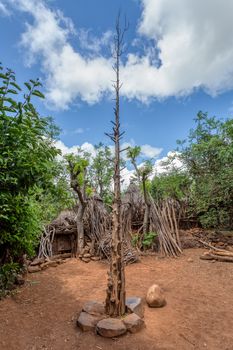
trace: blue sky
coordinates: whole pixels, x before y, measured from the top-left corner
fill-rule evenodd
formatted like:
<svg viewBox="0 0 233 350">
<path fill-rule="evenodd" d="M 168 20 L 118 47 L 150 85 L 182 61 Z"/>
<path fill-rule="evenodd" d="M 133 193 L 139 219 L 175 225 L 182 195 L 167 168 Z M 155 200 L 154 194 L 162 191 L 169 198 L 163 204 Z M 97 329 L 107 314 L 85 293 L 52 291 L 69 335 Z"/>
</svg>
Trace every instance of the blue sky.
<svg viewBox="0 0 233 350">
<path fill-rule="evenodd" d="M 168 152 L 176 148 L 176 140 L 185 138 L 190 128 L 194 125 L 193 120 L 199 109 L 222 118 L 232 116 L 233 87 L 233 22 L 231 16 L 233 12 L 233 2 L 228 0 L 220 2 L 216 0 L 189 0 L 177 0 L 172 2 L 167 0 L 75 0 L 47 0 L 0 0 L 0 60 L 4 65 L 14 69 L 20 83 L 28 79 L 39 77 L 42 81 L 47 99 L 45 104 L 35 102 L 43 115 L 51 115 L 62 129 L 60 146 L 67 149 L 75 145 L 105 143 L 110 143 L 103 133 L 110 129 L 110 121 L 113 117 L 113 103 L 111 93 L 111 83 L 112 75 L 110 50 L 114 28 L 115 18 L 119 9 L 127 16 L 130 26 L 126 36 L 127 50 L 122 65 L 122 78 L 123 82 L 121 106 L 122 127 L 126 132 L 124 142 L 149 146 L 144 148 L 144 157 L 153 155 L 159 158 L 166 156 Z"/>
</svg>

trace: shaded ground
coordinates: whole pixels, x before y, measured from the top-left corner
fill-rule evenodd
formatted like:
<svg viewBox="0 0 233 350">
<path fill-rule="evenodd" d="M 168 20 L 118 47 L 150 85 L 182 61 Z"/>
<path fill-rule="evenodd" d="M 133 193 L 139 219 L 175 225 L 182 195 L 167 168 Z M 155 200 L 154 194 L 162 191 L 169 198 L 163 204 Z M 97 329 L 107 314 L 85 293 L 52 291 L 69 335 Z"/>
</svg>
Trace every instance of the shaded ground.
<svg viewBox="0 0 233 350">
<path fill-rule="evenodd" d="M 76 327 L 75 321 L 81 309 L 84 302 L 91 299 L 104 300 L 106 285 L 106 273 L 108 266 L 102 262 L 92 262 L 88 264 L 72 259 L 56 268 L 51 268 L 40 273 L 29 275 L 27 284 L 18 291 L 15 295 L 0 302 L 0 350 L 100 350 L 114 349 L 129 350 L 190 350 L 194 349 L 225 350 L 233 350 L 233 264 L 205 261 L 198 259 L 203 249 L 191 249 L 185 251 L 185 255 L 178 259 L 158 259 L 154 257 L 143 257 L 140 263 L 126 267 L 127 289 L 127 296 L 134 295 L 144 297 L 149 286 L 153 283 L 158 283 L 164 288 L 168 305 L 160 309 L 152 309 L 146 308 L 145 315 L 146 328 L 139 333 L 134 335 L 128 334 L 115 340 L 107 339 L 88 333 L 81 333 Z M 193 262 L 187 261 L 191 257 Z"/>
</svg>

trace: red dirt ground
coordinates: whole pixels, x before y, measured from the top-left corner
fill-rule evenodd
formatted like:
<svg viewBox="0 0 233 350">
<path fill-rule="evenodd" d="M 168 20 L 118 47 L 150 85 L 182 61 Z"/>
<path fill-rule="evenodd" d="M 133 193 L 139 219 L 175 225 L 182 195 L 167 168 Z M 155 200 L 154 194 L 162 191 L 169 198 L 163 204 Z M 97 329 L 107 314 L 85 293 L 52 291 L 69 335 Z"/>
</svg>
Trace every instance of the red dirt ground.
<svg viewBox="0 0 233 350">
<path fill-rule="evenodd" d="M 204 249 L 189 249 L 180 259 L 160 259 L 151 256 L 142 258 L 140 263 L 126 267 L 127 289 L 127 295 L 144 297 L 149 286 L 153 283 L 157 283 L 164 288 L 168 305 L 160 309 L 150 309 L 146 306 L 145 315 L 146 328 L 134 335 L 128 334 L 115 340 L 102 338 L 91 333 L 82 333 L 76 326 L 76 319 L 85 301 L 93 299 L 103 301 L 105 297 L 107 263 L 101 262 L 91 262 L 87 264 L 71 258 L 66 263 L 39 273 L 28 275 L 28 282 L 13 296 L 0 301 L 0 350 L 7 350 L 117 350 L 191 350 L 195 349 L 222 350 L 233 350 L 233 265 L 229 263 L 203 261 L 198 258 Z M 187 261 L 191 257 L 193 262 Z"/>
</svg>

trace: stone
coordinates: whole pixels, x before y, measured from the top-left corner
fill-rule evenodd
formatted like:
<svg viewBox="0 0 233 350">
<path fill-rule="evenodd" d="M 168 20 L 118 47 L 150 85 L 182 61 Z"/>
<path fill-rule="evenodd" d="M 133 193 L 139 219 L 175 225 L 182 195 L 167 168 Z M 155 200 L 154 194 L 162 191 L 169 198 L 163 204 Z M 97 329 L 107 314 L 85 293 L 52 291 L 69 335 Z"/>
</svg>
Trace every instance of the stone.
<svg viewBox="0 0 233 350">
<path fill-rule="evenodd" d="M 91 256 L 91 254 L 89 253 L 85 253 L 83 256 L 83 258 L 90 258 Z"/>
<path fill-rule="evenodd" d="M 104 337 L 108 338 L 112 338 L 117 337 L 126 333 L 127 331 L 127 329 L 122 320 L 113 318 L 105 318 L 97 323 L 96 330 L 97 333 Z"/>
<path fill-rule="evenodd" d="M 40 264 L 44 262 L 44 259 L 42 258 L 35 258 L 30 264 L 31 266 L 35 266 Z"/>
<path fill-rule="evenodd" d="M 42 270 L 43 270 L 49 267 L 56 267 L 58 265 L 57 261 L 53 261 L 49 260 L 50 261 L 46 261 L 46 262 L 41 264 L 40 266 Z"/>
<path fill-rule="evenodd" d="M 126 306 L 128 311 L 137 315 L 142 318 L 144 317 L 144 305 L 142 299 L 139 297 L 130 297 L 126 298 Z"/>
<path fill-rule="evenodd" d="M 187 261 L 188 262 L 193 262 L 193 259 L 192 258 L 188 258 Z"/>
<path fill-rule="evenodd" d="M 146 297 L 146 301 L 149 307 L 162 307 L 166 305 L 166 301 L 165 298 L 164 293 L 160 287 L 156 284 L 153 284 L 148 290 Z"/>
<path fill-rule="evenodd" d="M 90 258 L 84 258 L 83 256 L 82 260 L 83 262 L 88 263 L 90 262 Z"/>
<path fill-rule="evenodd" d="M 41 269 L 38 265 L 36 266 L 28 266 L 28 272 L 31 273 L 35 273 L 41 271 Z"/>
<path fill-rule="evenodd" d="M 44 270 L 48 268 L 49 266 L 49 262 L 44 262 L 46 263 L 42 263 L 40 266 L 42 270 Z"/>
<path fill-rule="evenodd" d="M 18 274 L 15 279 L 15 283 L 18 285 L 23 285 L 25 282 L 24 278 L 22 278 L 24 277 Z"/>
<path fill-rule="evenodd" d="M 220 248 L 225 246 L 225 243 L 223 242 L 218 242 L 216 245 L 216 247 L 220 247 Z"/>
<path fill-rule="evenodd" d="M 99 261 L 100 259 L 100 257 L 98 256 L 93 256 L 92 255 L 91 260 L 95 261 Z"/>
<path fill-rule="evenodd" d="M 132 333 L 135 333 L 142 329 L 144 325 L 144 321 L 137 315 L 134 313 L 127 315 L 123 320 L 123 322 L 125 325 L 128 331 Z"/>
<path fill-rule="evenodd" d="M 82 311 L 79 316 L 77 321 L 77 325 L 81 330 L 85 332 L 88 331 L 95 330 L 95 328 L 97 324 L 104 316 L 99 315 L 97 316 L 95 315 L 91 315 L 87 313 Z"/>
<path fill-rule="evenodd" d="M 96 301 L 89 301 L 85 303 L 83 307 L 83 311 L 89 314 L 94 315 L 104 315 L 105 313 L 105 307 L 103 303 Z"/>
</svg>

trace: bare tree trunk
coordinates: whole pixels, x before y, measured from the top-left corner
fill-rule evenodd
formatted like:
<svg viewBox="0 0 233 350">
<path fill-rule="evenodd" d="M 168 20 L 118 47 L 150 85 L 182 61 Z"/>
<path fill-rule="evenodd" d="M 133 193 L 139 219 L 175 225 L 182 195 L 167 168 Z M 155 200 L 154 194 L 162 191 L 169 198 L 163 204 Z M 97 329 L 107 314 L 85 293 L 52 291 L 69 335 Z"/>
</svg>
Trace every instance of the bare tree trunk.
<svg viewBox="0 0 233 350">
<path fill-rule="evenodd" d="M 84 237 L 84 225 L 83 220 L 85 211 L 87 204 L 86 196 L 85 181 L 81 189 L 77 179 L 78 174 L 75 170 L 74 165 L 71 160 L 69 160 L 70 174 L 71 177 L 70 182 L 71 186 L 76 193 L 77 193 L 79 200 L 78 211 L 76 221 L 77 228 L 76 247 L 76 257 L 77 257 L 79 253 L 83 250 L 85 242 Z M 84 173 L 84 177 L 85 179 L 86 172 L 85 170 Z"/>
<path fill-rule="evenodd" d="M 115 47 L 114 53 L 115 63 L 114 70 L 116 74 L 116 80 L 114 84 L 116 102 L 114 110 L 115 114 L 115 120 L 113 123 L 113 134 L 107 135 L 114 141 L 115 147 L 114 176 L 114 187 L 113 220 L 111 254 L 110 271 L 108 281 L 106 301 L 106 314 L 116 317 L 125 314 L 125 275 L 123 257 L 123 239 L 121 219 L 121 199 L 120 176 L 120 140 L 123 134 L 120 131 L 120 98 L 119 93 L 121 88 L 119 75 L 120 69 L 120 57 L 122 54 L 123 39 L 126 28 L 122 31 L 120 27 L 120 16 L 119 14 L 116 24 Z"/>
<path fill-rule="evenodd" d="M 150 230 L 150 209 L 151 205 L 149 200 L 148 197 L 146 187 L 146 181 L 147 180 L 143 179 L 143 193 L 145 204 L 145 210 L 143 224 L 143 234 L 144 238 L 146 233 L 147 234 Z"/>
<path fill-rule="evenodd" d="M 81 204 L 81 202 L 78 209 L 77 218 L 77 236 L 76 253 L 76 257 L 83 249 L 85 244 L 84 235 L 84 226 L 83 219 L 86 206 L 86 204 Z"/>
</svg>

